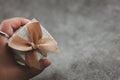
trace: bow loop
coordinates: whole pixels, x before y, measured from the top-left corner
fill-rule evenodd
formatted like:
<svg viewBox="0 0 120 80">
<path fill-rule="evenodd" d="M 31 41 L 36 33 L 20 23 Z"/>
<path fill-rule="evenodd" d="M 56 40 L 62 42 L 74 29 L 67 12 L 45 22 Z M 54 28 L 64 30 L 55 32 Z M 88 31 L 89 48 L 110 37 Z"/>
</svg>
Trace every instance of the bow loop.
<svg viewBox="0 0 120 80">
<path fill-rule="evenodd" d="M 38 42 L 39 47 L 38 47 L 41 53 L 41 51 L 48 53 L 46 52 L 57 52 L 58 50 L 57 44 L 53 39 L 49 38 L 42 38 L 44 39 L 40 39 Z"/>
<path fill-rule="evenodd" d="M 29 35 L 30 38 L 32 42 L 36 44 L 38 41 L 39 40 L 42 38 L 42 32 L 39 22 L 35 22 L 32 24 L 28 24 L 27 27 Z"/>
</svg>

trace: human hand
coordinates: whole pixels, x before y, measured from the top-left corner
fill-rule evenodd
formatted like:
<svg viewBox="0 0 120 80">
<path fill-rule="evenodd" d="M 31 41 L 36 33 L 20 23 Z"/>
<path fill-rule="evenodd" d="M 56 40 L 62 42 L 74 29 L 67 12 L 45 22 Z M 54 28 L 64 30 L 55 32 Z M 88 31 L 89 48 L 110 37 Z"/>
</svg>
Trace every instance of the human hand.
<svg viewBox="0 0 120 80">
<path fill-rule="evenodd" d="M 39 62 L 41 66 L 41 69 L 39 70 L 32 68 L 28 68 L 30 67 L 23 66 L 17 63 L 15 59 L 14 58 L 13 52 L 12 51 L 7 45 L 7 41 L 8 39 L 0 35 L 0 80 L 27 80 L 39 74 L 40 73 L 47 67 L 51 64 L 50 60 L 46 59 L 41 59 Z M 2 31 L 9 35 L 10 36 L 12 36 L 13 33 L 23 25 L 24 25 L 29 22 L 29 20 L 24 18 L 20 18 L 16 17 L 18 18 L 13 18 L 5 20 L 1 23 L 0 27 L 0 31 Z"/>
</svg>

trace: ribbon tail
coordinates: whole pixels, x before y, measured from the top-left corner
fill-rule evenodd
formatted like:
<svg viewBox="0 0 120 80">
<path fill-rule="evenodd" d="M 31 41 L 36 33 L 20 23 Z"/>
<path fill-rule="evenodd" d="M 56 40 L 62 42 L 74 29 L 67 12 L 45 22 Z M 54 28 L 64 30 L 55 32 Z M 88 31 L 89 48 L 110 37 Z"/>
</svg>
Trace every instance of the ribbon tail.
<svg viewBox="0 0 120 80">
<path fill-rule="evenodd" d="M 40 69 L 40 66 L 39 61 L 37 56 L 37 52 L 35 51 L 33 51 L 30 53 L 25 54 L 25 61 L 28 66 L 31 67 L 38 69 Z"/>
<path fill-rule="evenodd" d="M 47 52 L 43 51 L 39 51 L 40 53 L 43 57 L 47 57 Z"/>
</svg>

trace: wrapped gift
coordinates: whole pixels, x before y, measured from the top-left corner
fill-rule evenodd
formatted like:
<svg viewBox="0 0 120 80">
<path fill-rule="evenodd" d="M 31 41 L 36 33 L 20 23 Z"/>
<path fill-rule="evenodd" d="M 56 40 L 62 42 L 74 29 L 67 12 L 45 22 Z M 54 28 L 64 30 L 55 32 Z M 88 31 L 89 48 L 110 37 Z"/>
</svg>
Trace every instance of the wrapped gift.
<svg viewBox="0 0 120 80">
<path fill-rule="evenodd" d="M 25 65 L 29 65 L 27 66 L 32 67 L 39 69 L 41 65 L 39 63 L 39 59 L 44 58 L 42 57 L 47 57 L 47 53 L 50 52 L 57 52 L 58 50 L 58 48 L 57 43 L 45 28 L 41 26 L 41 24 L 36 20 L 34 19 L 32 20 L 27 24 L 22 27 L 14 33 L 10 39 L 8 41 L 8 46 L 12 48 L 15 54 L 15 57 L 18 63 Z"/>
</svg>

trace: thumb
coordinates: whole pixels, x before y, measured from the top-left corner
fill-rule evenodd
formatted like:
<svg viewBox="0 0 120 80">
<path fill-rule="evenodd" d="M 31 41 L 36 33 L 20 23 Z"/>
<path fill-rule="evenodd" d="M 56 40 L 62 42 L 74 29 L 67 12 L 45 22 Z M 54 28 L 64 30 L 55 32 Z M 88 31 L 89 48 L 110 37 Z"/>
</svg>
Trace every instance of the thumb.
<svg viewBox="0 0 120 80">
<path fill-rule="evenodd" d="M 49 59 L 41 59 L 39 62 L 41 66 L 41 68 L 39 69 L 31 68 L 25 67 L 24 70 L 24 76 L 28 78 L 31 78 L 37 75 L 42 72 L 45 68 L 49 66 L 51 63 Z"/>
</svg>

